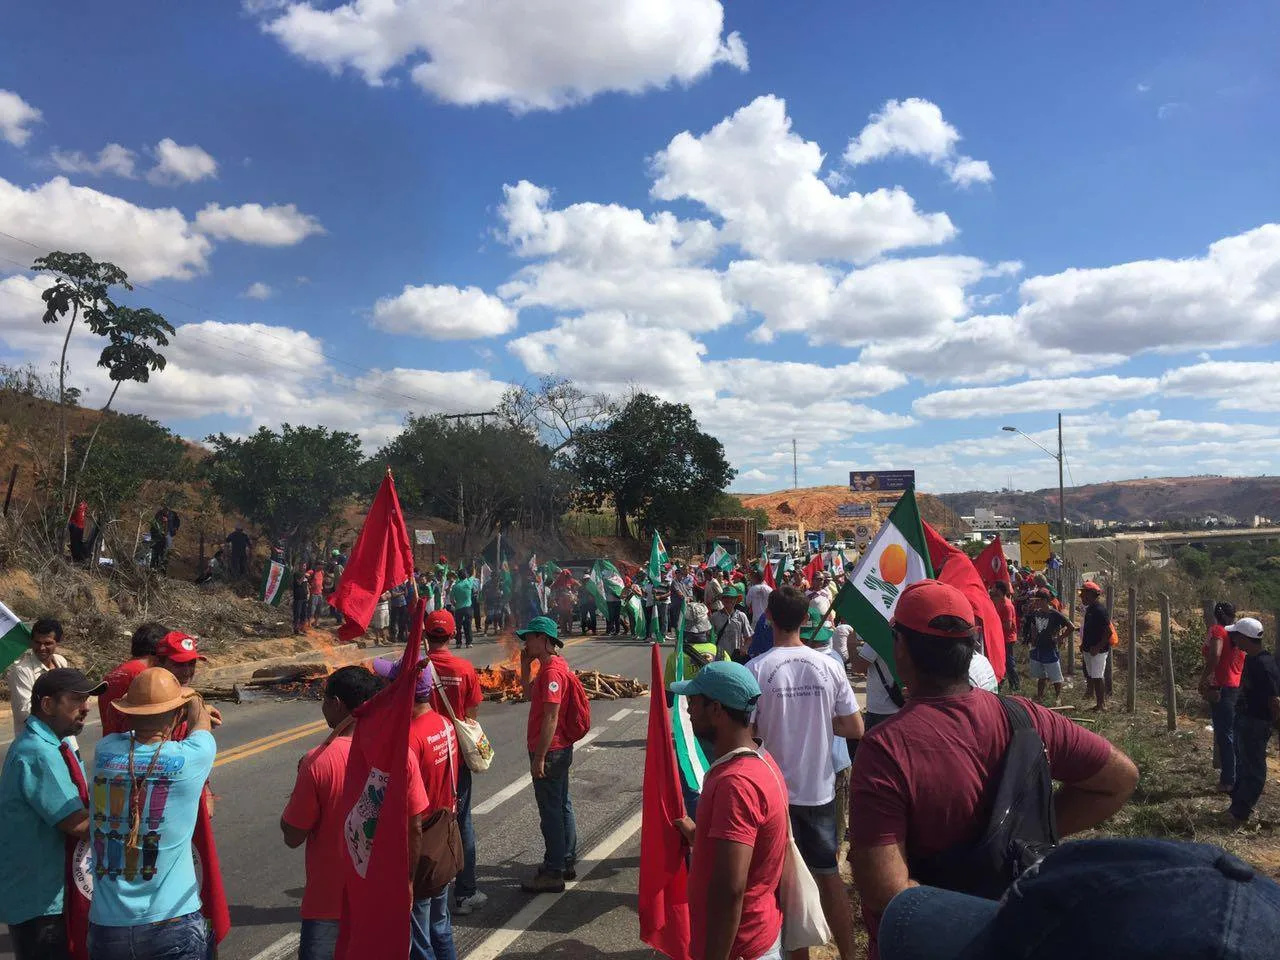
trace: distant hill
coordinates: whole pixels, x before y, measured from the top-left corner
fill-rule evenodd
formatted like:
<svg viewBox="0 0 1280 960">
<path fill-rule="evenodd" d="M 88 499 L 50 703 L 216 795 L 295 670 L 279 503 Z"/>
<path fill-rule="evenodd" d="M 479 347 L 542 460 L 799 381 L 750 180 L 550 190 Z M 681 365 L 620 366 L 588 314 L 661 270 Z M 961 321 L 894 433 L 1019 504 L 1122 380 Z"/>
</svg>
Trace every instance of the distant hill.
<svg viewBox="0 0 1280 960">
<path fill-rule="evenodd" d="M 867 524 L 874 532 L 886 518 L 896 500 L 896 495 L 888 492 L 872 493 L 853 493 L 845 486 L 825 486 L 756 494 L 738 494 L 745 507 L 765 509 L 773 527 L 795 527 L 799 522 L 808 530 L 824 530 L 839 533 L 846 531 L 851 535 L 858 524 Z M 957 514 L 937 497 L 926 494 L 917 494 L 917 500 L 923 519 L 948 537 L 956 537 L 968 531 L 968 525 L 963 523 Z M 837 507 L 848 502 L 869 505 L 872 511 L 871 519 L 854 519 L 838 516 Z"/>
<path fill-rule="evenodd" d="M 1067 488 L 1064 495 L 1070 520 L 1101 520 L 1121 522 L 1152 521 L 1180 521 L 1210 516 L 1248 522 L 1255 514 L 1280 520 L 1280 477 L 1242 477 L 1199 476 L 1195 477 L 1149 478 L 1093 484 Z M 939 499 L 959 515 L 972 515 L 977 506 L 1025 521 L 1057 519 L 1058 513 L 1058 490 L 1052 488 L 1029 492 L 1007 491 L 970 491 L 938 495 Z"/>
</svg>

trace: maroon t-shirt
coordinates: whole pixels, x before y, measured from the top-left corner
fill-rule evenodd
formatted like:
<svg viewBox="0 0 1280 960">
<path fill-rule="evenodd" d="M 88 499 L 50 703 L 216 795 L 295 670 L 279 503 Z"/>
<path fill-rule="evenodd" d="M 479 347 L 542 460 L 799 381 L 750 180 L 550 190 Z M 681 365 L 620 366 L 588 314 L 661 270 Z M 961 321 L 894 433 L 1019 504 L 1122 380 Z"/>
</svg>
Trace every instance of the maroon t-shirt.
<svg viewBox="0 0 1280 960">
<path fill-rule="evenodd" d="M 930 856 L 970 840 L 985 828 L 999 782 L 998 769 L 1010 739 L 1009 723 L 997 696 L 977 689 L 950 697 L 910 699 L 897 715 L 869 731 L 859 746 L 852 773 L 850 798 L 852 846 L 869 847 L 905 842 L 908 859 Z M 1020 697 L 1046 747 L 1053 780 L 1071 783 L 1090 778 L 1100 771 L 1110 756 L 1111 743 L 1065 717 Z M 879 918 L 863 909 L 874 946 Z"/>
</svg>

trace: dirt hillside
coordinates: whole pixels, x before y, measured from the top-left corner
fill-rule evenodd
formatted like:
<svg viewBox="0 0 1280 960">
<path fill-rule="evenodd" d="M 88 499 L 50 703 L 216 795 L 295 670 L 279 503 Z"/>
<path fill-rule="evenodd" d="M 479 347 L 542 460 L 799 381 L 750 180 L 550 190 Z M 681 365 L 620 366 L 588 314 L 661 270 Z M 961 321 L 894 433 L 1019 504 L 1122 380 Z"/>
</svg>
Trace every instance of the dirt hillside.
<svg viewBox="0 0 1280 960">
<path fill-rule="evenodd" d="M 760 508 L 767 511 L 772 525 L 778 527 L 794 527 L 800 523 L 808 530 L 823 530 L 851 538 L 856 525 L 867 524 L 874 532 L 884 521 L 896 502 L 895 495 L 890 493 L 853 493 L 845 486 L 824 486 L 757 494 L 745 494 L 740 497 L 745 506 L 752 509 Z M 956 537 L 967 531 L 968 526 L 936 497 L 926 494 L 916 494 L 923 519 L 948 537 Z M 869 505 L 872 511 L 872 519 L 854 519 L 837 516 L 837 507 L 850 503 Z"/>
</svg>

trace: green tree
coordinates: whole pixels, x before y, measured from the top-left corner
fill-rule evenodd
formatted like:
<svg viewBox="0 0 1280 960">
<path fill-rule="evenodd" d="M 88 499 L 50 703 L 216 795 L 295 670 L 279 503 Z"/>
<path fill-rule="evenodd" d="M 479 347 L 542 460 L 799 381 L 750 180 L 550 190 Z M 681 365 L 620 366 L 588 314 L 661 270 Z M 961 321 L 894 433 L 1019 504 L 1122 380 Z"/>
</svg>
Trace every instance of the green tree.
<svg viewBox="0 0 1280 960">
<path fill-rule="evenodd" d="M 41 294 L 46 307 L 41 321 L 46 324 L 55 324 L 64 318 L 69 319 L 60 354 L 58 390 L 62 459 L 60 495 L 65 502 L 66 485 L 68 476 L 68 443 L 65 408 L 69 405 L 65 381 L 67 368 L 66 358 L 69 342 L 77 320 L 82 319 L 94 333 L 102 334 L 108 324 L 107 311 L 114 306 L 109 296 L 112 286 L 121 286 L 131 291 L 126 273 L 112 263 L 95 261 L 85 253 L 69 253 L 55 251 L 34 261 L 31 270 L 53 275 L 54 283 Z"/>
<path fill-rule="evenodd" d="M 688 405 L 666 402 L 646 393 L 636 393 L 607 426 L 581 432 L 576 439 L 571 463 L 580 483 L 579 497 L 583 505 L 596 510 L 609 505 L 614 511 L 617 536 L 626 536 L 628 518 L 636 517 L 646 531 L 658 530 L 673 540 L 696 537 L 718 503 L 717 497 L 736 474 L 724 456 L 723 446 L 715 437 L 702 432 Z"/>
<path fill-rule="evenodd" d="M 478 424 L 447 420 L 440 416 L 410 416 L 403 432 L 380 450 L 374 462 L 391 466 L 405 509 L 457 521 L 462 529 L 464 555 L 482 548 L 493 533 L 518 522 L 535 530 L 553 527 L 570 502 L 574 478 L 558 461 L 550 447 L 540 441 L 531 431 L 505 422 Z"/>
<path fill-rule="evenodd" d="M 606 423 L 617 411 L 617 405 L 605 394 L 585 392 L 567 378 L 542 376 L 536 386 L 512 385 L 505 391 L 497 408 L 498 416 L 511 425 L 529 431 L 548 445 L 553 453 L 559 453 L 572 445 L 578 434 Z"/>
<path fill-rule="evenodd" d="M 260 529 L 271 541 L 284 541 L 290 558 L 297 558 L 304 547 L 314 542 L 322 528 L 334 521 L 344 500 L 363 489 L 367 474 L 357 435 L 321 427 L 283 425 L 279 433 L 264 427 L 243 440 L 220 433 L 206 438 L 214 453 L 204 464 L 204 475 L 221 500 Z"/>
<path fill-rule="evenodd" d="M 737 495 L 726 493 L 719 493 L 715 498 L 710 509 L 709 517 L 747 517 L 755 520 L 758 530 L 768 529 L 770 525 L 768 512 L 762 508 L 748 508 Z"/>
</svg>

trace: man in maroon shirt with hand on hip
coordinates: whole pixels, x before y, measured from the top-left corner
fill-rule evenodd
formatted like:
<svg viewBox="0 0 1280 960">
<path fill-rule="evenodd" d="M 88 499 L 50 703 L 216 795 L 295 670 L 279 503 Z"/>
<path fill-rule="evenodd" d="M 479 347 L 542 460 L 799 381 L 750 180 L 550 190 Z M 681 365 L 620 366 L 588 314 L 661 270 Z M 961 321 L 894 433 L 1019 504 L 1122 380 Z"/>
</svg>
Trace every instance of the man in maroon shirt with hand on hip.
<svg viewBox="0 0 1280 960">
<path fill-rule="evenodd" d="M 876 938 L 880 916 L 897 893 L 917 884 L 912 865 L 973 842 L 986 828 L 1000 781 L 1001 763 L 1013 736 L 1000 698 L 970 686 L 967 667 L 975 649 L 973 609 L 957 589 L 933 579 L 913 583 L 899 596 L 892 622 L 896 668 L 909 694 L 906 706 L 889 722 L 877 726 L 861 741 L 852 773 L 850 859 L 871 938 L 873 960 L 877 957 Z M 1136 786 L 1138 772 L 1131 760 L 1105 740 L 1067 719 L 1024 698 L 1013 698 L 1025 710 L 1044 745 L 1051 777 L 1062 785 L 1053 798 L 1057 829 L 1064 836 L 1096 826 L 1121 808 Z"/>
</svg>

